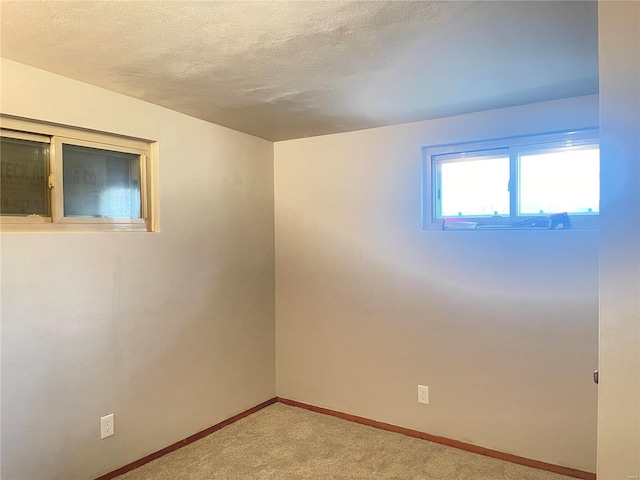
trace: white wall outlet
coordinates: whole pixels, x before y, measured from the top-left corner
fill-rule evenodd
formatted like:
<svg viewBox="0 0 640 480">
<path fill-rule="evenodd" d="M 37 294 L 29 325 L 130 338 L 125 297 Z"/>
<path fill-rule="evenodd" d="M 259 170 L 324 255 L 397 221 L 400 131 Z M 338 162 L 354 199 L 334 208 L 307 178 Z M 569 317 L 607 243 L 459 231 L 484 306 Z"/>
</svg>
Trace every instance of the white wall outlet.
<svg viewBox="0 0 640 480">
<path fill-rule="evenodd" d="M 429 404 L 429 387 L 427 386 L 418 385 L 418 403 L 425 404 Z"/>
<path fill-rule="evenodd" d="M 114 435 L 114 414 L 110 414 L 101 418 L 101 439 Z"/>
</svg>

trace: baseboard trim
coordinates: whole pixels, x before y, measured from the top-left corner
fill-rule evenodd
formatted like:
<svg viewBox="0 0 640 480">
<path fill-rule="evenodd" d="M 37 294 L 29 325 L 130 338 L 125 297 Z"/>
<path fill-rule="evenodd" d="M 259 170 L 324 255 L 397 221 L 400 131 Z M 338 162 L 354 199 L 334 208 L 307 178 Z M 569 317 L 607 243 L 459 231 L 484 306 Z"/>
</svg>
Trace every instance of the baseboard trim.
<svg viewBox="0 0 640 480">
<path fill-rule="evenodd" d="M 373 420 L 367 418 L 349 414 L 280 397 L 276 397 L 278 402 L 288 405 L 335 417 L 379 429 L 429 441 L 498 459 L 521 465 L 586 480 L 596 480 L 596 474 L 579 470 L 547 463 L 518 456 L 438 436 L 394 425 Z"/>
<path fill-rule="evenodd" d="M 277 402 L 277 398 L 273 398 L 231 417 L 219 423 L 166 447 L 142 458 L 99 477 L 95 480 L 109 480 L 135 469 L 145 464 L 183 447 L 203 438 L 235 422 Z"/>
<path fill-rule="evenodd" d="M 342 419 L 383 430 L 429 441 L 498 459 L 538 469 L 585 480 L 596 480 L 596 474 L 579 470 L 538 461 L 450 439 L 366 418 L 280 397 L 276 397 L 266 401 L 175 443 L 131 463 L 96 478 L 96 480 L 111 480 L 154 460 L 203 438 L 235 422 L 277 402 Z"/>
</svg>

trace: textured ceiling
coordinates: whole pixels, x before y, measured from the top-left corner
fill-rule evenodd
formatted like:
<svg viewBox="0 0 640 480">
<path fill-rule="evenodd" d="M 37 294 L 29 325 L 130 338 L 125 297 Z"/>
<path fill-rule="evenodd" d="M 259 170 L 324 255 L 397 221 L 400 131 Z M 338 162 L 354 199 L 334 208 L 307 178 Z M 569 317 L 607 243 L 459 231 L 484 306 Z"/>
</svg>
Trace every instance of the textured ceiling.
<svg viewBox="0 0 640 480">
<path fill-rule="evenodd" d="M 597 2 L 513 1 L 509 2 L 433 1 L 260 1 L 0 1 L 1 52 L 2 56 L 271 140 L 279 140 L 334 133 L 598 92 L 597 35 Z"/>
</svg>

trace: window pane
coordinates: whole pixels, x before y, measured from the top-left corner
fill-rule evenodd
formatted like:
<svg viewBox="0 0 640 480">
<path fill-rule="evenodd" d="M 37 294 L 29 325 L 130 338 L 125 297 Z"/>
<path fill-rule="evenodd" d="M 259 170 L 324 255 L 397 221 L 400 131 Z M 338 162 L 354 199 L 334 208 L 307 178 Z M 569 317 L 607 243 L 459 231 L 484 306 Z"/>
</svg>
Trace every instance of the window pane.
<svg viewBox="0 0 640 480">
<path fill-rule="evenodd" d="M 0 211 L 2 215 L 34 215 L 49 216 L 48 187 L 47 183 L 48 169 L 49 145 L 44 143 L 0 137 Z"/>
<path fill-rule="evenodd" d="M 520 194 L 519 213 L 525 215 L 565 212 L 576 214 L 597 214 L 599 210 L 599 148 L 595 146 L 566 148 L 562 150 L 521 154 L 519 159 L 520 173 Z"/>
<path fill-rule="evenodd" d="M 140 159 L 138 155 L 64 144 L 63 149 L 64 204 L 64 216 L 124 218 L 141 218 L 140 193 Z"/>
<path fill-rule="evenodd" d="M 509 193 L 508 188 L 509 176 L 509 156 L 499 155 L 501 156 L 489 156 L 467 157 L 463 159 L 451 161 L 441 161 L 439 170 L 440 178 L 440 217 L 463 216 L 482 216 L 509 215 Z"/>
</svg>

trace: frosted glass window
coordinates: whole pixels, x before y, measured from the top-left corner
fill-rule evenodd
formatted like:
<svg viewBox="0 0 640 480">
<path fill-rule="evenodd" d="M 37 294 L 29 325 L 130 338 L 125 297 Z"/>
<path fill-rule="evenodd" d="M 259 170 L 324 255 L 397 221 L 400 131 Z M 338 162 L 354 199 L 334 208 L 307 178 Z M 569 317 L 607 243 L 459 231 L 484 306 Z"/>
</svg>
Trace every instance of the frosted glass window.
<svg viewBox="0 0 640 480">
<path fill-rule="evenodd" d="M 467 157 L 463 159 L 448 160 L 436 159 L 439 164 L 439 181 L 440 217 L 469 216 L 486 216 L 509 215 L 509 193 L 508 186 L 510 174 L 509 169 L 509 153 L 505 155 L 491 156 Z"/>
<path fill-rule="evenodd" d="M 140 165 L 140 156 L 138 155 L 73 145 L 63 144 L 64 216 L 72 217 L 141 218 Z"/>
<path fill-rule="evenodd" d="M 519 158 L 519 170 L 520 174 L 519 189 L 519 213 L 524 215 L 545 214 L 564 212 L 575 214 L 597 214 L 599 210 L 599 148 L 595 146 L 569 148 L 553 151 L 541 151 L 521 154 Z"/>
<path fill-rule="evenodd" d="M 37 142 L 4 137 L 0 137 L 0 211 L 2 215 L 24 216 L 32 215 L 49 216 L 49 195 L 47 182 L 49 157 L 49 144 Z"/>
</svg>

